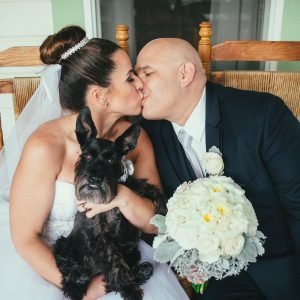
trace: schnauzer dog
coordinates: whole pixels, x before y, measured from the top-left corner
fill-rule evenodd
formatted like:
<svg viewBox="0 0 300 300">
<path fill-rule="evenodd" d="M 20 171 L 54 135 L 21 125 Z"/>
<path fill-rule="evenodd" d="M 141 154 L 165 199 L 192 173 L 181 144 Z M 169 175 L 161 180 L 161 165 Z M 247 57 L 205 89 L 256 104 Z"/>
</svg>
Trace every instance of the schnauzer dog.
<svg viewBox="0 0 300 300">
<path fill-rule="evenodd" d="M 118 292 L 125 300 L 138 300 L 143 298 L 143 291 L 140 286 L 148 280 L 153 273 L 153 266 L 148 262 L 140 263 L 141 256 L 138 247 L 138 243 L 140 236 L 139 230 L 126 220 L 117 207 L 104 213 L 99 214 L 92 218 L 87 218 L 83 212 L 76 213 L 73 230 L 68 237 L 60 237 L 54 247 L 54 253 L 57 265 L 62 274 L 63 294 L 73 300 L 81 300 L 87 291 L 88 285 L 93 277 L 97 275 L 103 275 L 106 282 L 106 290 Z M 123 156 L 135 148 L 140 131 L 140 127 L 137 123 L 132 125 L 120 136 L 113 142 L 105 139 L 97 138 L 97 130 L 92 120 L 89 108 L 85 107 L 78 115 L 76 126 L 76 135 L 82 151 L 75 167 L 75 183 L 76 197 L 81 200 L 90 201 L 94 203 L 108 203 L 116 196 L 118 183 L 124 184 L 139 195 L 151 199 L 154 204 L 156 213 L 165 214 L 165 200 L 163 194 L 154 186 L 147 183 L 145 179 L 136 180 L 128 174 Z"/>
</svg>

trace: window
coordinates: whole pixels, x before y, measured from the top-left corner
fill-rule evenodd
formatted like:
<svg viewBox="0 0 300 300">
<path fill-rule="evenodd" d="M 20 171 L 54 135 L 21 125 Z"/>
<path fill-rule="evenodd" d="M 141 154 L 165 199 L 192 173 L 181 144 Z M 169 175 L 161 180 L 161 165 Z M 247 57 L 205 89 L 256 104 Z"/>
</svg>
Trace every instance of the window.
<svg viewBox="0 0 300 300">
<path fill-rule="evenodd" d="M 188 41 L 197 48 L 198 40 L 199 23 L 203 21 L 208 21 L 212 22 L 213 28 L 213 44 L 219 43 L 226 40 L 233 40 L 262 39 L 268 17 L 266 4 L 267 0 L 161 0 L 100 0 L 100 13 L 102 37 L 105 38 L 115 40 L 115 33 L 114 29 L 117 23 L 123 23 L 129 25 L 129 45 L 131 58 L 134 60 L 139 50 L 149 41 L 155 38 L 162 37 L 175 37 L 182 38 Z M 215 69 L 233 69 L 244 68 L 259 69 L 263 66 L 256 62 L 245 62 L 240 63 L 230 62 L 218 62 L 212 67 Z"/>
</svg>

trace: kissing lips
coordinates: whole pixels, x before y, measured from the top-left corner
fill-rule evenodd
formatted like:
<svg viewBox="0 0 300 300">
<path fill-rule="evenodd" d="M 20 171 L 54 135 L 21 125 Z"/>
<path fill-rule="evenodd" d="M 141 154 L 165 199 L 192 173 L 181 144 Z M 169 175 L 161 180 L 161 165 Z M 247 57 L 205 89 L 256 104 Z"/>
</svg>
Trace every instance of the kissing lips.
<svg viewBox="0 0 300 300">
<path fill-rule="evenodd" d="M 144 106 L 145 102 L 148 98 L 147 96 L 143 96 L 145 97 L 143 98 L 141 103 L 142 107 Z"/>
</svg>

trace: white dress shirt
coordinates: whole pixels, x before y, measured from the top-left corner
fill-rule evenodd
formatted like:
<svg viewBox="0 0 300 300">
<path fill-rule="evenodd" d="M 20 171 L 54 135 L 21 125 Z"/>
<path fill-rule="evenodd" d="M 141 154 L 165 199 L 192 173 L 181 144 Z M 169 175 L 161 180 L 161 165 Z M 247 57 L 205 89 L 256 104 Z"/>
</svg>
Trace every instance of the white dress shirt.
<svg viewBox="0 0 300 300">
<path fill-rule="evenodd" d="M 189 134 L 192 138 L 192 142 L 191 146 L 196 155 L 200 165 L 202 160 L 203 155 L 206 151 L 206 136 L 205 132 L 206 110 L 206 88 L 204 88 L 202 96 L 199 102 L 186 122 L 184 126 L 180 126 L 177 124 L 172 122 L 173 127 L 178 138 L 179 131 L 182 129 Z M 205 175 L 204 168 L 198 165 L 199 164 L 194 164 L 190 161 L 192 167 L 195 171 L 196 175 L 201 173 Z M 185 149 L 186 154 L 189 149 Z M 188 153 L 186 157 L 189 157 Z M 197 176 L 200 177 L 202 176 Z"/>
</svg>

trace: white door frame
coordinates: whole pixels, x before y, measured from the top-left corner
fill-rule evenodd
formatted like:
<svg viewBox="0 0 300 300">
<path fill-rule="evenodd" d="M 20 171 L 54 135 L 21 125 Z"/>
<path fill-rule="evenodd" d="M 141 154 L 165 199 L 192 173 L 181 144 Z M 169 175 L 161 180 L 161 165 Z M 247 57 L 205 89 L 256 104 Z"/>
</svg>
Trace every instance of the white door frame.
<svg viewBox="0 0 300 300">
<path fill-rule="evenodd" d="M 86 32 L 88 37 L 91 38 L 96 37 L 100 37 L 101 35 L 101 31 L 99 33 L 97 29 L 98 27 L 97 20 L 99 20 L 100 25 L 101 26 L 101 14 L 99 12 L 99 17 L 97 11 L 99 11 L 100 7 L 99 2 L 101 0 L 83 0 L 84 17 L 85 29 Z M 101 28 L 100 26 L 100 30 L 101 30 Z"/>
<path fill-rule="evenodd" d="M 285 0 L 266 0 L 265 17 L 266 23 L 265 21 L 264 28 L 268 29 L 266 31 L 265 29 L 265 34 L 263 37 L 264 40 L 273 41 L 280 41 L 281 39 L 282 19 L 283 17 L 284 3 Z"/>
<path fill-rule="evenodd" d="M 264 19 L 263 40 L 272 41 L 281 41 L 282 24 L 284 5 L 284 1 L 286 0 L 266 0 L 265 12 Z M 266 62 L 265 65 L 265 70 L 270 71 L 276 71 L 278 63 L 276 62 Z"/>
</svg>

